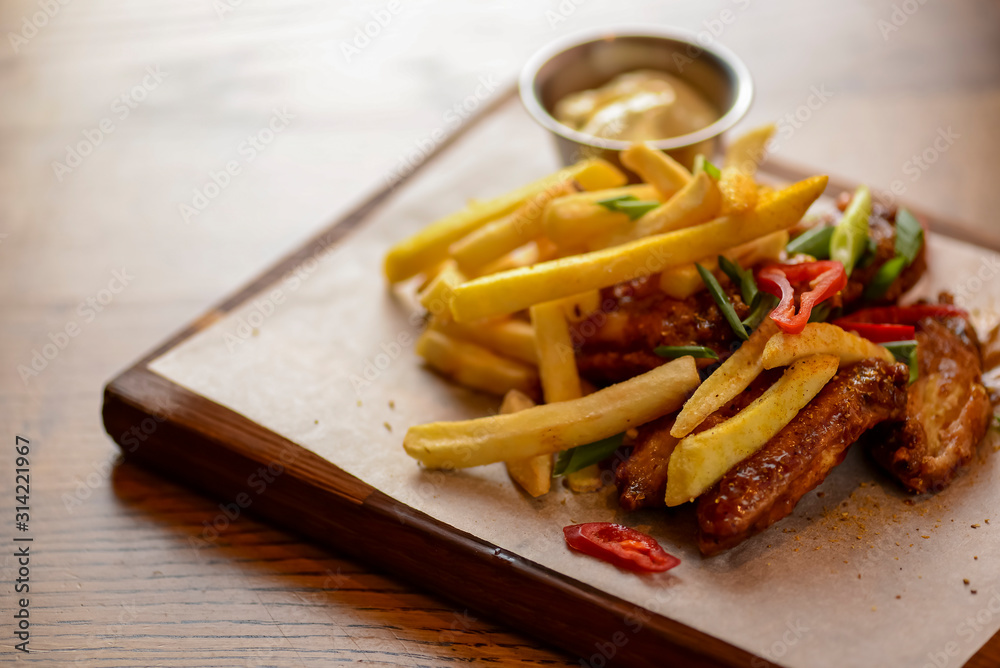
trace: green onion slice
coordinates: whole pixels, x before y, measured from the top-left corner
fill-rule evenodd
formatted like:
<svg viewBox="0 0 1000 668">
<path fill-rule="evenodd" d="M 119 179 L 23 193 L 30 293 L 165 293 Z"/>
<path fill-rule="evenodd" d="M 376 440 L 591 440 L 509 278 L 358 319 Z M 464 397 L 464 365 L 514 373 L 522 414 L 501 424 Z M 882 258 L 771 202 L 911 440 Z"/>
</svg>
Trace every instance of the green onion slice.
<svg viewBox="0 0 1000 668">
<path fill-rule="evenodd" d="M 789 255 L 800 254 L 805 254 L 820 260 L 830 259 L 830 243 L 836 226 L 820 226 L 808 230 L 795 238 L 786 246 L 786 250 Z"/>
<path fill-rule="evenodd" d="M 890 342 L 880 344 L 891 351 L 898 361 L 906 363 L 909 367 L 910 373 L 909 381 L 911 384 L 916 381 L 919 375 L 919 369 L 917 355 L 917 342 L 914 340 Z"/>
<path fill-rule="evenodd" d="M 707 347 L 690 345 L 691 346 L 667 346 L 663 345 L 655 348 L 653 352 L 657 355 L 664 358 L 673 359 L 687 356 L 691 356 L 697 359 L 709 359 L 718 360 L 719 356 L 715 351 Z"/>
<path fill-rule="evenodd" d="M 879 268 L 872 280 L 865 289 L 864 296 L 866 300 L 872 301 L 880 299 L 887 293 L 892 284 L 899 276 L 906 266 L 906 258 L 898 254 L 897 256 L 888 261 Z"/>
<path fill-rule="evenodd" d="M 623 435 L 619 434 L 596 442 L 576 447 L 559 453 L 553 472 L 554 476 L 561 476 L 569 474 L 605 460 L 613 454 L 617 448 L 622 445 Z"/>
<path fill-rule="evenodd" d="M 904 257 L 908 267 L 914 261 L 924 241 L 924 231 L 918 220 L 907 210 L 902 208 L 897 211 L 896 218 L 896 227 L 895 250 L 897 255 Z"/>
<path fill-rule="evenodd" d="M 660 206 L 661 202 L 654 200 L 637 200 L 635 201 L 622 201 L 618 202 L 614 205 L 617 211 L 624 213 L 629 216 L 630 220 L 635 221 L 650 211 Z"/>
<path fill-rule="evenodd" d="M 747 331 L 737 315 L 733 306 L 728 297 L 722 289 L 718 281 L 711 272 L 701 265 L 696 263 L 697 270 L 723 315 L 735 334 L 742 340 L 747 340 L 749 337 Z"/>
<path fill-rule="evenodd" d="M 740 287 L 741 295 L 746 305 L 752 305 L 758 294 L 758 288 L 752 271 L 742 268 L 739 264 L 732 261 L 721 254 L 718 258 L 719 266 L 722 270 L 734 283 Z"/>
</svg>

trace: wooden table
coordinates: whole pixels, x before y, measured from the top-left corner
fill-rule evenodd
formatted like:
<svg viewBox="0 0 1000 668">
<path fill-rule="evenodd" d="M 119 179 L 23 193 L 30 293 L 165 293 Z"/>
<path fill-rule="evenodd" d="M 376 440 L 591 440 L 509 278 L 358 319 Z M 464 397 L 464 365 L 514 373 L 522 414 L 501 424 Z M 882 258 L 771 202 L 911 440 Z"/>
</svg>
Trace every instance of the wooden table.
<svg viewBox="0 0 1000 668">
<path fill-rule="evenodd" d="M 14 437 L 27 437 L 31 448 L 30 532 L 31 538 L 30 655 L 13 650 L 14 597 L 6 583 L 0 607 L 2 659 L 53 665 L 325 665 L 358 661 L 382 665 L 444 665 L 458 662 L 578 665 L 578 661 L 422 593 L 416 583 L 401 583 L 245 516 L 233 522 L 209 548 L 192 543 L 219 510 L 218 503 L 116 460 L 117 450 L 102 430 L 99 412 L 103 382 L 384 182 L 406 156 L 423 148 L 434 129 L 448 127 L 446 112 L 481 85 L 501 91 L 533 48 L 563 33 L 612 22 L 664 22 L 706 32 L 742 54 L 757 78 L 758 98 L 747 124 L 784 118 L 780 155 L 886 187 L 901 180 L 907 201 L 989 230 L 1000 207 L 994 172 L 1000 140 L 1000 8 L 988 0 L 946 3 L 830 2 L 804 10 L 796 2 L 642 3 L 506 3 L 368 4 L 218 0 L 46 2 L 7 0 L 0 10 L 0 310 L 0 418 L 8 445 L 3 454 L 4 541 L 13 538 Z M 11 551 L 4 550 L 3 581 L 11 584 L 19 567 Z M 975 665 L 996 665 L 997 655 Z"/>
</svg>

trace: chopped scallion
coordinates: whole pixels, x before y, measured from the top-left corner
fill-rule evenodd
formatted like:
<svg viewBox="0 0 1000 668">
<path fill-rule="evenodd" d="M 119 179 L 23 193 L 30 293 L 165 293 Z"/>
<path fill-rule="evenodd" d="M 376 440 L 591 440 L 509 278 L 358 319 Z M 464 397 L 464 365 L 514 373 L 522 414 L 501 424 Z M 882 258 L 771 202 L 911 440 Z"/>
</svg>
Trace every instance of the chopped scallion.
<svg viewBox="0 0 1000 668">
<path fill-rule="evenodd" d="M 567 475 L 608 458 L 622 445 L 623 435 L 619 434 L 602 440 L 560 452 L 553 471 L 554 476 Z"/>
<path fill-rule="evenodd" d="M 699 274 L 707 286 L 709 291 L 719 308 L 723 316 L 729 324 L 735 334 L 742 340 L 747 340 L 749 337 L 743 324 L 740 320 L 731 302 L 728 297 L 722 289 L 718 281 L 713 274 L 700 264 L 696 263 L 695 265 Z"/>
<path fill-rule="evenodd" d="M 785 247 L 788 255 L 805 254 L 820 260 L 830 259 L 830 241 L 836 227 L 832 226 L 821 226 L 810 229 L 796 237 Z"/>
<path fill-rule="evenodd" d="M 703 346 L 664 346 L 655 347 L 654 353 L 659 356 L 664 358 L 673 359 L 687 356 L 691 356 L 697 359 L 708 359 L 719 360 L 718 354 L 711 349 Z"/>
</svg>

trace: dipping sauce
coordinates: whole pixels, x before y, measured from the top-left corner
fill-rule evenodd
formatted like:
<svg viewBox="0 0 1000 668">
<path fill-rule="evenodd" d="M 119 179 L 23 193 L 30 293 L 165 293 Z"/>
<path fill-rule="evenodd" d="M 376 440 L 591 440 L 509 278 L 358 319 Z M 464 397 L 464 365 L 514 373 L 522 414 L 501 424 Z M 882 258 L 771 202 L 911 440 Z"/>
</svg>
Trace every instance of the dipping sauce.
<svg viewBox="0 0 1000 668">
<path fill-rule="evenodd" d="M 664 72 L 652 70 L 638 70 L 619 75 L 600 88 L 569 94 L 556 104 L 553 114 L 558 121 L 578 131 L 600 138 L 628 141 L 649 141 L 670 138 L 694 132 L 710 125 L 721 116 L 698 90 L 682 79 Z"/>
</svg>

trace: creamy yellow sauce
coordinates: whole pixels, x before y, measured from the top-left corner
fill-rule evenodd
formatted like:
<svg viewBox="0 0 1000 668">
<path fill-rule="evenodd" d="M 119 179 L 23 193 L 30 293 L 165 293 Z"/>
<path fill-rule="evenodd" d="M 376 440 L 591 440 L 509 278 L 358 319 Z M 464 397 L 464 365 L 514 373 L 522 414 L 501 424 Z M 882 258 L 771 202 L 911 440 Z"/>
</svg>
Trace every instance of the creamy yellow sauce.
<svg viewBox="0 0 1000 668">
<path fill-rule="evenodd" d="M 694 132 L 708 126 L 719 118 L 719 113 L 694 87 L 674 75 L 654 70 L 636 70 L 616 77 L 600 88 L 570 94 L 555 104 L 554 115 L 560 122 L 576 130 L 596 137 L 627 141 L 649 141 L 674 137 Z"/>
</svg>

